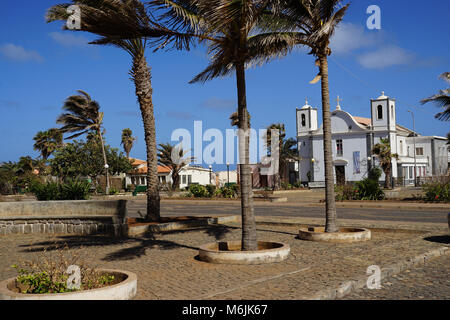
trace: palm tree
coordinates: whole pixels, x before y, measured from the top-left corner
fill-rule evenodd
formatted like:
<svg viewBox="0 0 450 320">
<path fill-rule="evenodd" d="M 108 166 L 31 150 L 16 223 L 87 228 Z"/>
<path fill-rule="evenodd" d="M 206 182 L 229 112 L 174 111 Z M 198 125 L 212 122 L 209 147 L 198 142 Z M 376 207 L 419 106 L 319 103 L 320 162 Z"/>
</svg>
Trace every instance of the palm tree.
<svg viewBox="0 0 450 320">
<path fill-rule="evenodd" d="M 442 121 L 450 121 L 450 88 L 439 90 L 439 93 L 425 99 L 421 100 L 421 104 L 426 104 L 424 103 L 432 102 L 436 105 L 444 110 L 444 111 L 437 113 L 434 117 Z M 445 72 L 440 75 L 439 78 L 444 80 L 448 83 L 450 83 L 450 72 Z"/>
<path fill-rule="evenodd" d="M 102 132 L 103 116 L 104 116 L 103 112 L 100 112 L 100 106 L 98 102 L 91 99 L 90 95 L 82 90 L 78 90 L 79 94 L 68 97 L 65 101 L 63 107 L 64 113 L 57 118 L 57 123 L 64 125 L 59 130 L 63 133 L 73 133 L 64 139 L 72 139 L 81 135 L 92 132 L 95 132 L 100 140 L 103 154 L 105 168 L 106 186 L 105 193 L 109 194 L 109 186 L 108 167 Z"/>
<path fill-rule="evenodd" d="M 62 145 L 63 136 L 61 131 L 57 128 L 53 128 L 46 131 L 39 131 L 33 139 L 35 141 L 34 146 L 34 150 L 39 151 L 43 160 L 47 160 L 48 157 L 58 148 Z"/>
<path fill-rule="evenodd" d="M 380 138 L 380 142 L 374 145 L 372 149 L 372 153 L 378 157 L 380 165 L 382 169 L 385 174 L 385 188 L 390 189 L 391 187 L 391 180 L 392 160 L 393 158 L 398 159 L 398 154 L 392 154 L 391 151 L 390 143 L 388 138 Z"/>
<path fill-rule="evenodd" d="M 193 160 L 193 157 L 185 158 L 185 155 L 190 151 L 186 150 L 183 150 L 181 145 L 174 146 L 168 143 L 166 144 L 159 144 L 160 148 L 158 148 L 158 162 L 162 165 L 167 167 L 171 169 L 172 185 L 172 190 L 179 188 L 180 180 L 179 172 L 187 165 Z"/>
<path fill-rule="evenodd" d="M 326 205 L 326 215 L 325 232 L 338 232 L 337 216 L 336 211 L 334 189 L 334 176 L 332 160 L 331 125 L 329 92 L 328 71 L 328 57 L 331 53 L 331 49 L 329 48 L 330 40 L 337 26 L 343 18 L 349 5 L 342 6 L 342 0 L 284 0 L 281 9 L 277 12 L 276 19 L 266 19 L 264 28 L 268 30 L 279 31 L 276 37 L 283 38 L 287 38 L 284 43 L 289 46 L 306 46 L 311 49 L 310 54 L 316 57 L 315 63 L 319 68 L 319 73 L 311 83 L 316 83 L 320 78 L 321 82 L 323 129 L 323 140 L 325 175 Z M 279 45 L 279 49 L 285 50 Z"/>
<path fill-rule="evenodd" d="M 249 162 L 249 133 L 250 128 L 249 113 L 247 109 L 245 69 L 253 64 L 261 64 L 287 53 L 286 45 L 280 49 L 279 43 L 285 41 L 282 37 L 273 37 L 271 33 L 259 33 L 258 24 L 270 14 L 271 6 L 277 1 L 239 0 L 232 1 L 220 0 L 153 0 L 150 5 L 155 9 L 163 11 L 162 20 L 167 21 L 171 29 L 196 37 L 207 44 L 211 60 L 209 65 L 189 82 L 205 82 L 212 79 L 228 75 L 234 72 L 236 77 L 238 110 L 237 117 L 233 123 L 238 125 L 239 130 L 239 150 L 245 151 L 240 154 L 239 165 L 241 192 L 242 236 L 242 250 L 257 250 L 256 226 L 254 217 L 253 194 L 251 183 L 251 174 Z M 233 115 L 229 118 L 233 120 Z"/>
<path fill-rule="evenodd" d="M 127 128 L 122 130 L 121 143 L 122 144 L 127 157 L 128 159 L 131 150 L 133 146 L 133 144 L 136 139 L 136 137 L 133 137 L 132 134 L 133 134 L 131 129 Z"/>
<path fill-rule="evenodd" d="M 101 37 L 90 44 L 115 46 L 129 53 L 132 59 L 132 66 L 130 72 L 131 78 L 135 86 L 135 92 L 140 108 L 144 128 L 147 158 L 147 212 L 146 219 L 152 221 L 160 221 L 160 199 L 158 187 L 156 144 L 154 109 L 152 98 L 151 72 L 145 57 L 145 51 L 149 42 L 153 45 L 166 45 L 171 42 L 177 48 L 189 47 L 189 36 L 181 35 L 163 27 L 150 19 L 143 4 L 138 0 L 104 0 L 100 1 L 84 0 L 72 0 L 72 3 L 55 5 L 47 11 L 47 22 L 58 20 L 66 22 L 70 15 L 66 9 L 73 4 L 78 6 L 81 12 L 81 31 L 90 32 Z M 145 39 L 139 36 L 145 31 Z M 152 41 L 146 40 L 152 37 Z M 68 28 L 64 24 L 64 29 Z"/>
</svg>

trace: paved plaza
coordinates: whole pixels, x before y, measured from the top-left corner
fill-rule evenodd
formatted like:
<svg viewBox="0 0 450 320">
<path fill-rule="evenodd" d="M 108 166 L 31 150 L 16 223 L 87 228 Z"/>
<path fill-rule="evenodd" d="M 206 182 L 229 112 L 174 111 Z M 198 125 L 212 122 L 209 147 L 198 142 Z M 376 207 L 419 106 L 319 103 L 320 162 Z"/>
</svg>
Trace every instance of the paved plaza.
<svg viewBox="0 0 450 320">
<path fill-rule="evenodd" d="M 128 270 L 138 274 L 138 291 L 135 299 L 164 300 L 207 300 L 238 299 L 263 300 L 287 300 L 310 299 L 323 290 L 337 287 L 344 282 L 364 276 L 369 265 L 377 265 L 383 268 L 432 250 L 450 245 L 449 236 L 441 224 L 434 231 L 404 230 L 372 229 L 372 241 L 345 244 L 310 242 L 297 239 L 299 225 L 277 225 L 266 223 L 258 223 L 258 240 L 286 242 L 291 246 L 291 254 L 285 262 L 262 265 L 221 265 L 202 262 L 197 259 L 198 247 L 204 244 L 221 240 L 240 240 L 241 230 L 239 222 L 224 225 L 212 226 L 172 232 L 134 239 L 124 239 L 101 236 L 80 236 L 37 234 L 29 235 L 9 235 L 0 237 L 0 278 L 4 279 L 17 275 L 10 266 L 24 260 L 37 259 L 43 254 L 51 254 L 55 246 L 65 244 L 75 252 L 80 253 L 92 266 Z M 385 281 L 381 290 L 360 290 L 349 295 L 348 299 L 405 299 L 412 298 L 449 299 L 449 254 L 429 261 L 425 266 L 413 268 Z M 421 287 L 412 290 L 417 281 Z"/>
</svg>

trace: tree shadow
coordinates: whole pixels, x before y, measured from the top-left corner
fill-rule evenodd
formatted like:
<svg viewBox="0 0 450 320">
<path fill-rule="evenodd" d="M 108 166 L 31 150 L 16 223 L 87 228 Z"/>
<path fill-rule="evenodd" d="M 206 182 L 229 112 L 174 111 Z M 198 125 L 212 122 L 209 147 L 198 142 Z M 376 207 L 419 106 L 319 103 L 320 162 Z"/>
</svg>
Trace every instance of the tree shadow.
<svg viewBox="0 0 450 320">
<path fill-rule="evenodd" d="M 437 243 L 446 244 L 450 244 L 450 235 L 441 235 L 437 236 L 433 236 L 425 237 L 424 240 Z"/>
<path fill-rule="evenodd" d="M 232 230 L 235 229 L 239 229 L 236 227 L 234 227 L 222 225 L 216 225 L 212 226 L 208 226 L 210 227 L 206 228 L 205 233 L 209 235 L 209 236 L 213 236 L 216 240 L 222 240 L 225 236 L 227 234 Z"/>
</svg>

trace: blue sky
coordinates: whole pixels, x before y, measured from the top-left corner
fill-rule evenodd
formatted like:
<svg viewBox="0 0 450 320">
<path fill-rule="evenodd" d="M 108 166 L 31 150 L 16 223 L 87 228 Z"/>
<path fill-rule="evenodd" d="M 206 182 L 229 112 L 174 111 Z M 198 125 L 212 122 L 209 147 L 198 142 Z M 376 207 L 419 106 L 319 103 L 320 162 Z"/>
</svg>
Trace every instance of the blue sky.
<svg viewBox="0 0 450 320">
<path fill-rule="evenodd" d="M 33 149 L 33 137 L 38 131 L 56 127 L 55 120 L 60 113 L 63 101 L 79 89 L 86 91 L 100 103 L 104 116 L 107 143 L 119 148 L 122 128 L 131 128 L 138 139 L 130 155 L 145 160 L 145 148 L 142 122 L 132 83 L 128 73 L 132 61 L 127 53 L 117 48 L 88 45 L 87 42 L 95 37 L 89 33 L 63 31 L 61 22 L 46 24 L 44 17 L 47 8 L 61 2 L 46 0 L 3 0 L 0 15 L 0 70 L 3 75 L 0 79 L 0 161 L 16 161 L 23 155 L 39 156 Z M 422 1 L 394 0 L 359 0 L 353 2 L 332 43 L 333 53 L 329 61 L 330 94 L 332 111 L 335 107 L 337 94 L 342 98 L 341 108 L 355 116 L 370 117 L 370 99 L 379 97 L 381 90 L 397 100 L 397 123 L 412 128 L 412 119 L 408 109 L 415 111 L 416 130 L 423 135 L 447 135 L 449 124 L 433 118 L 439 109 L 432 105 L 420 106 L 419 101 L 445 87 L 447 83 L 437 78 L 442 72 L 450 71 L 449 58 L 448 13 L 450 9 L 450 1 L 436 0 L 426 7 Z M 152 73 L 153 99 L 155 107 L 158 143 L 169 142 L 172 131 L 178 128 L 193 130 L 193 120 L 203 120 L 203 131 L 209 128 L 230 129 L 229 115 L 236 109 L 235 77 L 216 79 L 205 84 L 187 84 L 191 79 L 208 64 L 205 47 L 199 47 L 189 52 L 176 51 L 153 53 L 148 50 L 147 57 Z M 306 96 L 311 106 L 321 108 L 320 84 L 308 84 L 317 73 L 313 57 L 299 49 L 285 58 L 247 71 L 247 100 L 253 127 L 263 128 L 274 122 L 284 122 L 288 136 L 295 136 L 295 108 L 303 106 Z M 381 30 L 370 30 L 366 27 L 367 7 L 374 4 L 381 8 Z M 223 169 L 222 165 L 213 169 Z"/>
</svg>

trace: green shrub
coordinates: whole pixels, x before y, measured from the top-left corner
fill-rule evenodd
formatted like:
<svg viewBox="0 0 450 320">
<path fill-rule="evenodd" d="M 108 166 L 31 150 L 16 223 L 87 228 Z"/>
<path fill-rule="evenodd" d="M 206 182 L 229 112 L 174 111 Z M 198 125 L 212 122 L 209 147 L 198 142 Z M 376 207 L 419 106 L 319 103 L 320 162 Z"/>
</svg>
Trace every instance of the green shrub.
<svg viewBox="0 0 450 320">
<path fill-rule="evenodd" d="M 237 185 L 227 185 L 229 186 L 225 186 L 218 189 L 216 193 L 217 196 L 225 198 L 234 198 L 238 196 L 238 189 Z"/>
<path fill-rule="evenodd" d="M 30 187 L 30 191 L 34 194 L 39 201 L 64 200 L 85 200 L 89 199 L 90 191 L 90 183 L 86 181 L 73 180 L 69 180 L 64 183 L 54 182 L 41 183 L 37 182 Z"/>
<path fill-rule="evenodd" d="M 109 194 L 112 195 L 116 195 L 120 192 L 114 187 L 111 187 L 109 191 Z"/>
<path fill-rule="evenodd" d="M 356 184 L 349 184 L 342 186 L 335 186 L 336 201 L 353 200 L 382 200 L 386 197 L 384 193 L 379 186 L 378 182 L 375 181 L 368 178 L 364 179 L 364 180 L 356 182 Z"/>
<path fill-rule="evenodd" d="M 215 185 L 206 185 L 207 193 L 207 197 L 213 197 L 215 195 L 216 187 Z"/>
<path fill-rule="evenodd" d="M 195 197 L 207 197 L 208 195 L 208 191 L 206 187 L 202 185 L 198 184 L 193 184 L 189 186 L 189 193 L 191 194 Z"/>
<path fill-rule="evenodd" d="M 381 189 L 377 181 L 367 178 L 363 180 L 356 183 L 356 185 L 357 195 L 360 200 L 382 200 L 386 197 L 384 193 Z"/>
<path fill-rule="evenodd" d="M 368 174 L 368 178 L 371 180 L 378 182 L 382 174 L 382 170 L 381 169 L 377 167 L 373 167 L 369 172 Z"/>
<path fill-rule="evenodd" d="M 425 194 L 424 197 L 426 201 L 439 202 L 450 202 L 450 182 L 436 182 L 432 183 L 429 183 L 422 186 L 423 190 Z"/>
</svg>

